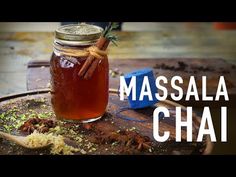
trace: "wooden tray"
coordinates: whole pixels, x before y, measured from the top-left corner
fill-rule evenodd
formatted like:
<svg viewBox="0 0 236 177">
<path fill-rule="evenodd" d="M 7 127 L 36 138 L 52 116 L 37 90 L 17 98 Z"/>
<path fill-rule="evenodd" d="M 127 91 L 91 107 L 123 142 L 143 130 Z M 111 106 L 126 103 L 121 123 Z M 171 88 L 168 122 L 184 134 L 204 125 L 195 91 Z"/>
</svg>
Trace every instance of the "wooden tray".
<svg viewBox="0 0 236 177">
<path fill-rule="evenodd" d="M 154 141 L 153 134 L 152 114 L 155 107 L 137 110 L 129 110 L 125 109 L 128 105 L 128 101 L 120 101 L 116 90 L 110 89 L 109 103 L 107 107 L 107 112 L 102 119 L 93 123 L 84 124 L 76 122 L 71 123 L 63 122 L 63 126 L 73 130 L 73 134 L 80 137 L 81 136 L 83 140 L 79 143 L 72 138 L 69 133 L 65 136 L 71 140 L 66 143 L 76 146 L 82 146 L 85 150 L 87 154 L 157 154 L 207 154 L 211 153 L 212 145 L 209 140 L 209 137 L 205 137 L 204 141 L 200 143 L 198 142 L 186 143 L 186 131 L 182 129 L 182 143 L 175 143 L 175 117 L 172 113 L 174 108 L 179 104 L 169 101 L 164 101 L 160 102 L 155 106 L 164 106 L 172 110 L 171 116 L 170 118 L 160 119 L 160 132 L 168 130 L 170 131 L 170 138 L 167 142 L 161 143 Z M 51 107 L 49 90 L 45 89 L 43 90 L 37 90 L 6 96 L 0 98 L 0 115 L 3 113 L 11 113 L 15 115 L 15 121 L 8 118 L 9 120 L 8 124 L 13 124 L 24 114 L 33 112 L 37 116 L 46 112 L 51 113 L 53 112 Z M 39 151 L 33 151 L 24 149 L 5 140 L 0 139 L 0 154 L 49 154 L 49 150 Z M 200 118 L 195 113 L 193 116 L 193 139 L 196 140 L 196 136 L 198 132 Z M 151 148 L 142 146 L 137 141 L 141 138 L 148 142 Z M 22 134 L 18 129 L 12 128 L 10 132 L 14 134 Z M 0 119 L 0 130 L 5 131 L 4 124 L 3 119 Z M 55 120 L 55 114 L 49 114 L 46 118 Z M 92 152 L 91 149 L 86 149 L 86 147 L 90 142 L 94 148 Z M 185 120 L 185 111 L 182 115 Z M 124 112 L 120 112 L 123 108 Z"/>
</svg>

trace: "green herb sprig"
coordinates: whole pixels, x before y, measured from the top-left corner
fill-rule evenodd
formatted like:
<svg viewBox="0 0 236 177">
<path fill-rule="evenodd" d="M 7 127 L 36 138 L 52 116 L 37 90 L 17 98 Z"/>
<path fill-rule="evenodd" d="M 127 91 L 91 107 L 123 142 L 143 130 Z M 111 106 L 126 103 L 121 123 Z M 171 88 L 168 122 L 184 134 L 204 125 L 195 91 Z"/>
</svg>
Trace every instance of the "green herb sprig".
<svg viewBox="0 0 236 177">
<path fill-rule="evenodd" d="M 119 23 L 115 22 L 110 22 L 108 26 L 106 26 L 106 27 L 102 34 L 103 37 L 109 40 L 115 45 L 117 46 L 117 42 L 116 44 L 118 38 L 116 38 L 118 37 L 114 35 L 110 32 L 113 30 L 118 28 L 119 27 Z"/>
</svg>

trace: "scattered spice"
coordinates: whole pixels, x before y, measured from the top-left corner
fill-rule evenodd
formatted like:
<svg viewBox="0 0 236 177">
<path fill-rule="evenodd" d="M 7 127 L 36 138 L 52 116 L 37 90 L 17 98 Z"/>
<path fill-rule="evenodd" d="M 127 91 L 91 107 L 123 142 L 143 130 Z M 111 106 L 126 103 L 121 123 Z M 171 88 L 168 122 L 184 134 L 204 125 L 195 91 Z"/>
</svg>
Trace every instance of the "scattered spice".
<svg viewBox="0 0 236 177">
<path fill-rule="evenodd" d="M 166 65 L 165 63 L 159 64 L 157 64 L 153 67 L 156 69 L 162 69 L 176 71 L 184 71 L 188 66 L 185 62 L 179 61 L 178 62 L 178 66 L 177 67 L 173 66 Z"/>
<path fill-rule="evenodd" d="M 101 121 L 85 124 L 66 122 L 57 120 L 54 126 L 51 126 L 47 120 L 54 120 L 55 116 L 52 111 L 51 107 L 48 103 L 50 99 L 34 99 L 42 104 L 35 104 L 31 97 L 29 95 L 30 102 L 26 102 L 35 105 L 35 107 L 31 105 L 29 110 L 25 102 L 21 100 L 19 105 L 13 106 L 16 102 L 12 101 L 8 101 L 8 106 L 1 106 L 0 111 L 0 129 L 3 131 L 8 131 L 12 133 L 18 133 L 17 129 L 25 124 L 28 121 L 32 123 L 36 130 L 39 134 L 56 136 L 57 137 L 62 137 L 66 145 L 79 149 L 78 154 L 97 154 L 101 153 L 108 154 L 169 154 L 169 149 L 174 149 L 167 144 L 173 145 L 173 142 L 161 143 L 156 143 L 147 137 L 144 136 L 137 132 L 138 127 L 127 127 L 122 124 L 118 125 L 119 121 L 114 123 L 114 116 L 109 113 L 106 113 Z M 0 143 L 1 153 L 20 154 L 29 154 L 30 152 L 20 149 L 20 147 L 11 145 L 4 143 Z M 45 123 L 42 125 L 50 129 L 43 133 L 38 132 L 41 127 L 40 121 Z M 56 150 L 50 153 L 70 154 L 70 151 L 64 150 L 59 152 Z M 31 153 L 35 154 L 48 154 L 48 152 L 41 151 Z M 191 147 L 189 143 L 186 147 Z M 202 142 L 198 145 L 202 146 Z M 37 122 L 34 122 L 36 118 Z M 6 148 L 6 150 L 2 149 Z"/>
<path fill-rule="evenodd" d="M 83 123 L 83 128 L 87 130 L 90 130 L 94 127 L 92 125 L 94 124 L 88 123 L 84 124 Z"/>
<path fill-rule="evenodd" d="M 208 66 L 191 66 L 191 69 L 199 72 L 201 71 L 204 72 L 212 72 L 216 70 Z"/>
<path fill-rule="evenodd" d="M 88 153 L 84 150 L 82 149 L 79 151 L 83 154 L 87 154 Z"/>
<path fill-rule="evenodd" d="M 132 131 L 136 130 L 136 127 L 133 127 L 127 130 Z"/>
<path fill-rule="evenodd" d="M 110 145 L 115 146 L 119 144 L 120 143 L 116 141 L 114 142 Z"/>
<path fill-rule="evenodd" d="M 131 129 L 112 131 L 114 132 L 108 131 L 110 129 L 109 127 L 107 131 L 105 130 L 104 132 L 104 129 L 100 129 L 98 126 L 94 126 L 94 128 L 93 130 L 95 134 L 94 133 L 95 140 L 94 138 L 94 143 L 99 144 L 111 144 L 112 147 L 120 146 L 119 147 L 125 152 L 127 149 L 127 153 L 130 149 L 136 149 L 139 151 L 144 151 L 149 152 L 148 149 L 150 149 L 152 147 L 152 143 L 149 137 L 143 136 L 138 133 L 135 131 L 133 131 L 137 129 L 135 127 L 129 128 Z M 124 148 L 127 147 L 128 147 L 128 149 Z"/>
<path fill-rule="evenodd" d="M 50 128 L 54 128 L 56 125 L 56 124 L 53 120 L 49 119 L 32 118 L 28 119 L 22 126 L 20 126 L 19 130 L 20 130 L 25 133 L 30 134 L 34 132 L 36 130 L 41 133 L 45 133 L 49 131 Z"/>
<path fill-rule="evenodd" d="M 58 121 L 57 124 L 58 125 L 54 128 L 50 128 L 49 132 L 52 132 L 57 135 L 61 135 L 71 140 L 73 144 L 75 143 L 82 151 L 80 152 L 83 154 L 87 154 L 87 152 L 94 152 L 96 148 L 96 144 L 95 144 L 91 142 L 86 138 L 85 137 L 82 130 L 86 130 L 83 125 L 87 125 L 85 124 L 79 124 L 67 122 L 62 121 Z"/>
<path fill-rule="evenodd" d="M 34 111 L 30 109 L 29 112 L 25 113 L 21 113 L 22 111 L 15 107 L 12 108 L 7 111 L 0 114 L 0 120 L 3 122 L 0 122 L 0 123 L 4 124 L 4 127 L 5 131 L 10 132 L 17 129 L 22 126 L 25 121 L 26 120 L 30 118 L 48 118 L 52 116 L 54 114 L 51 112 L 39 113 L 39 114 Z"/>
<path fill-rule="evenodd" d="M 216 72 L 224 74 L 229 74 L 230 72 L 230 71 L 225 69 L 221 67 L 217 69 L 209 66 L 203 66 L 189 65 L 182 61 L 178 61 L 178 66 L 171 66 L 164 63 L 160 64 L 159 63 L 154 66 L 153 68 L 155 69 L 159 69 L 175 71 L 180 71 L 189 73 L 193 73 L 195 74 L 199 72 Z M 231 68 L 234 69 L 235 67 L 235 65 L 232 65 Z"/>
<path fill-rule="evenodd" d="M 117 76 L 121 76 L 125 74 L 118 69 L 119 68 L 114 68 L 116 69 L 111 69 L 110 68 L 109 73 L 112 78 L 116 78 Z"/>
</svg>

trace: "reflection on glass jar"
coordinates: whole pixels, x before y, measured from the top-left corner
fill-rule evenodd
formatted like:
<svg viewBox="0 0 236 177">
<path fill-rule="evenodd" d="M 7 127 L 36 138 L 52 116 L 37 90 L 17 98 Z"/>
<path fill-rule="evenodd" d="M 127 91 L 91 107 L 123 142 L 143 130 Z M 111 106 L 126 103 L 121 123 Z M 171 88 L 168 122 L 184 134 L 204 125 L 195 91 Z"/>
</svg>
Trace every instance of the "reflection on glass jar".
<svg viewBox="0 0 236 177">
<path fill-rule="evenodd" d="M 55 33 L 54 50 L 51 59 L 50 64 L 52 92 L 52 98 L 51 100 L 54 111 L 58 119 L 71 120 L 80 120 L 84 122 L 90 122 L 99 119 L 104 114 L 108 103 L 109 81 L 108 70 L 109 72 L 108 58 L 104 57 L 100 62 L 93 75 L 90 79 L 86 80 L 78 76 L 78 73 L 86 60 L 88 56 L 83 56 L 84 51 L 96 42 L 101 35 L 102 29 L 96 26 L 83 24 L 81 25 L 68 25 L 60 27 Z"/>
</svg>

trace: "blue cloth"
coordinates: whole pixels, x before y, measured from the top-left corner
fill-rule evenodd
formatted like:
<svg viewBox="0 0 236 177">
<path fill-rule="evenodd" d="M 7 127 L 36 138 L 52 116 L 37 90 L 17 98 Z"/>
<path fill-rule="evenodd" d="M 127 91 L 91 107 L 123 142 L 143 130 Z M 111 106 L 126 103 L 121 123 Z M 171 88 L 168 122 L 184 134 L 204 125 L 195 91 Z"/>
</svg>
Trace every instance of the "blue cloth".
<svg viewBox="0 0 236 177">
<path fill-rule="evenodd" d="M 128 101 L 130 106 L 130 108 L 135 109 L 143 108 L 154 105 L 154 104 L 158 102 L 158 101 L 155 96 L 155 95 L 157 92 L 157 88 L 155 84 L 155 80 L 152 69 L 150 68 L 145 68 L 143 69 L 138 70 L 125 74 L 124 77 L 127 85 L 128 87 L 132 77 L 132 76 L 136 76 L 136 100 L 132 100 L 132 90 L 128 97 Z M 149 97 L 145 95 L 142 101 L 139 101 L 139 99 L 142 87 L 144 76 L 147 76 L 148 78 L 153 100 L 149 100 Z"/>
</svg>

